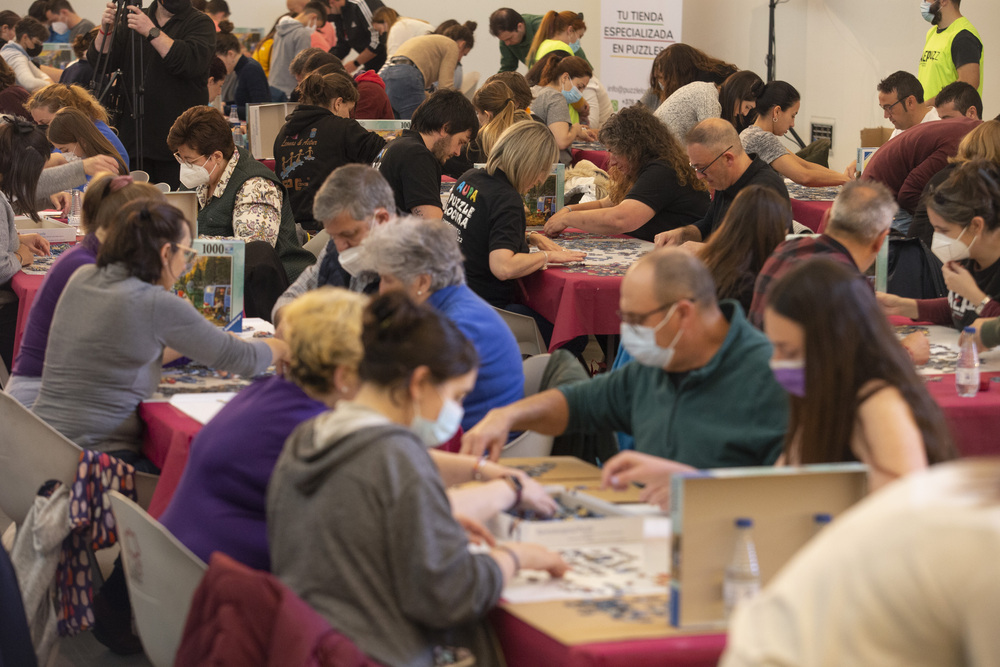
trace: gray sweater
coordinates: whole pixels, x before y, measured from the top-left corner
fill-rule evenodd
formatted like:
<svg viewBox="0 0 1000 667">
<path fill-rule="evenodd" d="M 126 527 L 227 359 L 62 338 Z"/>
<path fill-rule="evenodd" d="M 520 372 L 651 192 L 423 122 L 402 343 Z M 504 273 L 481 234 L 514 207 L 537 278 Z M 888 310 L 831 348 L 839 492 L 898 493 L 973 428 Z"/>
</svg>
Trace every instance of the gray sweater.
<svg viewBox="0 0 1000 667">
<path fill-rule="evenodd" d="M 57 304 L 50 331 L 42 377 L 42 386 L 33 410 L 42 419 L 82 447 L 102 451 L 142 448 L 142 424 L 137 415 L 138 404 L 154 394 L 160 379 L 163 350 L 168 346 L 204 365 L 247 375 L 263 372 L 273 359 L 269 347 L 262 341 L 248 342 L 229 335 L 208 322 L 190 303 L 159 286 L 129 276 L 124 267 L 116 264 L 99 270 L 95 264 L 79 268 L 71 278 Z"/>
<path fill-rule="evenodd" d="M 503 583 L 501 570 L 488 554 L 470 554 L 465 533 L 453 518 L 440 475 L 419 439 L 410 430 L 387 421 L 382 415 L 353 403 L 341 402 L 335 411 L 326 413 L 298 427 L 289 438 L 275 468 L 268 489 L 267 523 L 273 571 L 294 591 L 375 660 L 393 667 L 420 667 L 433 665 L 432 645 L 443 641 L 440 632 L 477 621 L 498 602 Z M 490 664 L 486 655 L 476 664 Z"/>
</svg>

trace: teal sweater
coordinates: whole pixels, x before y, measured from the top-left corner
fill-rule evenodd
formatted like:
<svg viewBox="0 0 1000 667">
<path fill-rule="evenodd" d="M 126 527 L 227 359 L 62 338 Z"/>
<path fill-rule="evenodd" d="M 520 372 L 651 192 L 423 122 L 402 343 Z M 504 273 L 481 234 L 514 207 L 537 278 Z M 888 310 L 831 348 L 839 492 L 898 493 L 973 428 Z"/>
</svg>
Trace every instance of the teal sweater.
<svg viewBox="0 0 1000 667">
<path fill-rule="evenodd" d="M 788 422 L 788 397 L 776 381 L 769 366 L 771 347 L 767 339 L 747 321 L 739 304 L 734 301 L 722 301 L 720 307 L 731 326 L 722 346 L 705 367 L 685 373 L 670 373 L 633 362 L 592 380 L 560 388 L 568 401 L 570 414 L 567 432 L 606 429 L 627 432 L 636 438 L 636 450 L 701 468 L 771 465 L 780 454 Z"/>
</svg>

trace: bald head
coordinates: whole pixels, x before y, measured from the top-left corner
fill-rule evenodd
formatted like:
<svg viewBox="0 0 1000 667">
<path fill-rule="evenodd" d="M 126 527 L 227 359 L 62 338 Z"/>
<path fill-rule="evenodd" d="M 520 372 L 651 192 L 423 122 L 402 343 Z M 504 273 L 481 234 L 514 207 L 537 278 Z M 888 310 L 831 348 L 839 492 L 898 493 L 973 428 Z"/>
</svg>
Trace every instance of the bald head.
<svg viewBox="0 0 1000 667">
<path fill-rule="evenodd" d="M 718 153 L 730 148 L 729 152 L 737 156 L 745 153 L 738 134 L 732 124 L 726 120 L 719 118 L 711 118 L 701 122 L 687 134 L 686 141 L 688 145 L 693 143 L 701 145 L 713 152 Z"/>
<path fill-rule="evenodd" d="M 666 248 L 643 256 L 630 267 L 626 275 L 634 274 L 634 278 L 644 281 L 651 280 L 652 284 L 648 286 L 656 299 L 661 305 L 674 303 L 683 299 L 693 300 L 702 308 L 716 306 L 716 288 L 711 274 L 705 265 L 697 258 L 677 248 Z"/>
</svg>

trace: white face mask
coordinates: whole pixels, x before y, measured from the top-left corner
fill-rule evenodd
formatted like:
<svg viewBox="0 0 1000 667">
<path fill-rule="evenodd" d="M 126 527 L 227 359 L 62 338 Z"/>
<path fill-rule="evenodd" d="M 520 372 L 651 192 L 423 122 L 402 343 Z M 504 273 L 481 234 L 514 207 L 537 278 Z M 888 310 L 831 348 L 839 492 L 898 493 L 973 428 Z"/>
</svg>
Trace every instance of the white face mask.
<svg viewBox="0 0 1000 667">
<path fill-rule="evenodd" d="M 51 28 L 54 33 L 61 35 L 67 33 L 69 30 L 68 24 L 64 22 L 51 22 Z"/>
<path fill-rule="evenodd" d="M 459 430 L 464 414 L 464 409 L 458 402 L 445 398 L 436 420 L 432 421 L 425 418 L 420 414 L 418 405 L 415 410 L 415 414 L 410 425 L 411 430 L 419 437 L 428 448 L 436 447 L 450 440 Z"/>
<path fill-rule="evenodd" d="M 356 277 L 370 267 L 364 266 L 364 257 L 361 244 L 348 248 L 339 253 L 338 261 L 343 269 L 352 277 Z M 375 215 L 369 222 L 368 233 L 372 231 L 377 223 Z"/>
<path fill-rule="evenodd" d="M 82 159 L 74 153 L 70 151 L 64 151 L 63 155 L 68 163 L 72 163 L 78 161 Z"/>
<path fill-rule="evenodd" d="M 180 165 L 180 172 L 179 179 L 186 188 L 195 189 L 209 184 L 211 177 L 211 173 L 203 166 L 195 165 L 185 162 Z M 215 167 L 212 168 L 214 173 Z"/>
<path fill-rule="evenodd" d="M 953 239 L 939 232 L 934 232 L 932 240 L 932 251 L 942 263 L 946 264 L 953 261 L 960 261 L 969 258 L 972 245 L 974 245 L 976 238 L 967 246 L 960 240 L 966 229 L 963 229 L 959 236 Z"/>
<path fill-rule="evenodd" d="M 656 368 L 665 369 L 671 362 L 675 352 L 675 347 L 684 331 L 680 329 L 669 346 L 665 348 L 659 346 L 656 341 L 656 334 L 671 318 L 676 308 L 676 302 L 668 312 L 666 317 L 655 327 L 621 323 L 621 342 L 626 351 L 637 361 L 643 365 Z"/>
</svg>

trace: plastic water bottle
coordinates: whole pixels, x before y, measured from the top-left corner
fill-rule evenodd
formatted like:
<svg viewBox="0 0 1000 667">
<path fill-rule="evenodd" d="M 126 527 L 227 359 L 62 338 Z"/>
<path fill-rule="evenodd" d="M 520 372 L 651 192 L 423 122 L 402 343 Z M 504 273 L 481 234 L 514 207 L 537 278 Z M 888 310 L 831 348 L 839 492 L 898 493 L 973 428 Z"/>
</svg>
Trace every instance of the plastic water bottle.
<svg viewBox="0 0 1000 667">
<path fill-rule="evenodd" d="M 71 204 L 67 221 L 69 225 L 78 229 L 81 225 L 82 205 L 82 192 L 79 190 L 71 190 Z"/>
<path fill-rule="evenodd" d="M 233 136 L 234 144 L 239 147 L 245 147 L 245 136 L 242 129 L 242 124 L 239 118 L 236 104 L 232 104 L 230 109 L 229 122 Z"/>
<path fill-rule="evenodd" d="M 979 359 L 974 337 L 975 331 L 974 327 L 966 327 L 960 338 L 960 348 L 955 377 L 956 381 L 956 387 L 958 395 L 964 397 L 973 397 L 977 395 L 980 383 Z"/>
<path fill-rule="evenodd" d="M 752 533 L 753 521 L 749 518 L 739 518 L 734 522 L 737 530 L 735 547 L 732 558 L 726 569 L 723 587 L 723 595 L 727 617 L 731 614 L 734 608 L 742 601 L 751 599 L 759 593 L 761 586 L 761 580 L 755 545 Z"/>
</svg>

